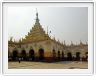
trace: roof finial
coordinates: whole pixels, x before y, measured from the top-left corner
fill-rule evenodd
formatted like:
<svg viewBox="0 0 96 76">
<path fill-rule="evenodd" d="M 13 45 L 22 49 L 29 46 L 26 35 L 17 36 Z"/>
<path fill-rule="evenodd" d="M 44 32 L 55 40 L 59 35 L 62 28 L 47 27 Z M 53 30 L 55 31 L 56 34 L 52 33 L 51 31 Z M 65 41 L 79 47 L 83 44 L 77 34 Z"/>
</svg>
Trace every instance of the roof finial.
<svg viewBox="0 0 96 76">
<path fill-rule="evenodd" d="M 36 7 L 36 19 L 38 19 L 38 12 Z"/>
<path fill-rule="evenodd" d="M 73 47 L 73 42 L 71 40 L 71 44 Z"/>
<path fill-rule="evenodd" d="M 64 45 L 66 45 L 65 39 L 64 41 Z"/>
<path fill-rule="evenodd" d="M 82 41 L 80 39 L 80 45 L 82 45 Z"/>
<path fill-rule="evenodd" d="M 39 21 L 38 16 L 38 12 L 36 7 L 36 20 L 35 24 L 40 24 Z"/>
</svg>

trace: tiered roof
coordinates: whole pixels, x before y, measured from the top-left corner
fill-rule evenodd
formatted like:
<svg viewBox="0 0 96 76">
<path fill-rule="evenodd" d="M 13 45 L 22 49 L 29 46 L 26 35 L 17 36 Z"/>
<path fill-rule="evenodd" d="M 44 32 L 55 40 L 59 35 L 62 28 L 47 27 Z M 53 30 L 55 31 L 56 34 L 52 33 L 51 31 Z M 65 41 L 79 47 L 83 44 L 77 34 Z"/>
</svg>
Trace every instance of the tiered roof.
<svg viewBox="0 0 96 76">
<path fill-rule="evenodd" d="M 46 34 L 39 22 L 38 13 L 37 11 L 36 16 L 36 20 L 34 26 L 35 27 L 31 27 L 33 28 L 29 31 L 31 32 L 28 32 L 28 36 L 27 34 L 23 40 L 22 38 L 22 43 L 28 43 L 35 42 L 42 41 L 46 40 L 51 39 L 48 35 L 49 34 Z"/>
</svg>

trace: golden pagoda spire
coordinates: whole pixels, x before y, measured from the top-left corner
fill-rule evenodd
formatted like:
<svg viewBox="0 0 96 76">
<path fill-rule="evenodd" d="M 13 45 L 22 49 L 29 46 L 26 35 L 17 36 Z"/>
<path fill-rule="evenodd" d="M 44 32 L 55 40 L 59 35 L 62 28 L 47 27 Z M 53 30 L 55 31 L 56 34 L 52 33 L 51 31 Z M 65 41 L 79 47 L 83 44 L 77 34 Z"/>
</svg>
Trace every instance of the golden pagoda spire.
<svg viewBox="0 0 96 76">
<path fill-rule="evenodd" d="M 38 12 L 36 7 L 36 19 L 38 19 Z"/>
<path fill-rule="evenodd" d="M 40 25 L 38 15 L 37 7 L 36 9 L 36 20 L 35 25 Z"/>
</svg>

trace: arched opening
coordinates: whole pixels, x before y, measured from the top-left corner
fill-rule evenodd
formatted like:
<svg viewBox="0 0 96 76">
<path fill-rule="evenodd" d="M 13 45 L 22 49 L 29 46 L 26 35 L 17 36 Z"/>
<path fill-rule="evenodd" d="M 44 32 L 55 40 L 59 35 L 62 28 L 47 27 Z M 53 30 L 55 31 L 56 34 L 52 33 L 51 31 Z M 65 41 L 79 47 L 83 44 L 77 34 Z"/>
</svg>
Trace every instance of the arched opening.
<svg viewBox="0 0 96 76">
<path fill-rule="evenodd" d="M 40 48 L 42 49 L 39 49 L 39 59 L 40 61 L 44 60 L 44 49 Z"/>
<path fill-rule="evenodd" d="M 29 59 L 33 61 L 34 59 L 35 61 L 35 56 L 34 51 L 32 48 L 29 52 Z"/>
<path fill-rule="evenodd" d="M 68 61 L 72 61 L 72 55 L 70 51 L 68 54 L 67 52 L 67 59 Z"/>
<path fill-rule="evenodd" d="M 21 54 L 22 60 L 26 60 L 26 51 L 24 50 L 22 50 Z"/>
<path fill-rule="evenodd" d="M 80 61 L 80 52 L 76 52 L 76 61 Z"/>
<path fill-rule="evenodd" d="M 53 59 L 57 58 L 56 57 L 56 53 L 54 49 L 53 50 Z"/>
<path fill-rule="evenodd" d="M 8 47 L 8 58 L 10 58 L 10 51 Z"/>
<path fill-rule="evenodd" d="M 58 51 L 58 58 L 60 61 L 60 51 Z"/>
<path fill-rule="evenodd" d="M 85 53 L 86 57 L 86 61 L 88 61 L 88 52 Z"/>
<path fill-rule="evenodd" d="M 62 60 L 64 60 L 64 52 L 62 50 Z"/>
<path fill-rule="evenodd" d="M 18 60 L 18 51 L 16 50 L 14 50 L 12 54 L 12 60 Z"/>
</svg>

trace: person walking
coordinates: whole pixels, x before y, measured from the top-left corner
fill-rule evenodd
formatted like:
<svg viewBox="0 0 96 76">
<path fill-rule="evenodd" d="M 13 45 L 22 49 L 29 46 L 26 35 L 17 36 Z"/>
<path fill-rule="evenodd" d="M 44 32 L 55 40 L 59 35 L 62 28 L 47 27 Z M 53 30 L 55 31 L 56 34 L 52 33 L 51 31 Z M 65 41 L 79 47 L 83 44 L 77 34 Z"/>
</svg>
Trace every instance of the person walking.
<svg viewBox="0 0 96 76">
<path fill-rule="evenodd" d="M 21 58 L 19 58 L 19 64 L 21 62 Z"/>
</svg>

